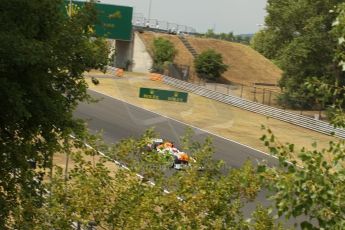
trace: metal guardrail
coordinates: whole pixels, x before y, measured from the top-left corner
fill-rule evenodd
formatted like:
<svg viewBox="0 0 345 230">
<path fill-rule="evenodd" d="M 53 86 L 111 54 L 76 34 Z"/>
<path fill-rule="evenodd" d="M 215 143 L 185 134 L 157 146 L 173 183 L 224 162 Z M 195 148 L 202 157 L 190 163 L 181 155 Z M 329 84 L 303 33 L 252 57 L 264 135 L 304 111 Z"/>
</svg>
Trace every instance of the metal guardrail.
<svg viewBox="0 0 345 230">
<path fill-rule="evenodd" d="M 277 108 L 265 105 L 238 97 L 226 94 L 212 90 L 187 82 L 166 76 L 163 76 L 163 82 L 167 84 L 192 93 L 212 99 L 243 109 L 260 114 L 289 123 L 312 130 L 321 133 L 329 135 L 333 135 L 340 138 L 345 139 L 345 129 L 335 128 L 330 124 L 326 122 L 302 115 L 294 113 Z"/>
<path fill-rule="evenodd" d="M 147 30 L 151 30 L 155 31 L 156 30 L 160 32 L 166 32 L 170 31 L 175 33 L 180 32 L 191 34 L 198 34 L 196 30 L 193 27 L 170 22 L 166 21 L 163 21 L 155 19 L 150 19 L 146 18 L 141 14 L 135 14 L 132 18 L 132 25 L 137 28 L 142 28 Z"/>
<path fill-rule="evenodd" d="M 112 66 L 107 66 L 107 72 L 114 75 L 116 72 L 117 68 Z"/>
</svg>

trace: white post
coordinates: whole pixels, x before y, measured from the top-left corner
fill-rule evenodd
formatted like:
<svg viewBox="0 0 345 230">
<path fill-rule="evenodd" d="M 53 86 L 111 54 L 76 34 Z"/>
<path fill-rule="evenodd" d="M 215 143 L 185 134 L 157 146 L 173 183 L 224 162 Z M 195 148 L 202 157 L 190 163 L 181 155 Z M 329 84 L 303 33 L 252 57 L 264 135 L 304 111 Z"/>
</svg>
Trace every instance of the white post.
<svg viewBox="0 0 345 230">
<path fill-rule="evenodd" d="M 150 21 L 151 17 L 150 19 L 151 15 L 150 17 L 151 13 L 151 8 L 152 0 L 149 0 L 149 4 L 148 15 L 148 19 L 149 23 Z"/>
</svg>

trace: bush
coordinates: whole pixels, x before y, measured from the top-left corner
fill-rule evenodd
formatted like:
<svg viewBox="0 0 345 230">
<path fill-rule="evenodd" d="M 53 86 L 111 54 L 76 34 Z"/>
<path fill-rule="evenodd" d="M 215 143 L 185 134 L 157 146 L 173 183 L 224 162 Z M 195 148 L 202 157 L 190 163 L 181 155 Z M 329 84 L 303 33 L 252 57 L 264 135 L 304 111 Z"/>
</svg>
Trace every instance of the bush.
<svg viewBox="0 0 345 230">
<path fill-rule="evenodd" d="M 174 59 L 177 52 L 173 44 L 169 40 L 162 38 L 156 38 L 153 42 L 153 61 L 152 72 L 163 72 L 165 64 L 165 63 L 169 62 L 173 62 Z"/>
<path fill-rule="evenodd" d="M 218 53 L 211 49 L 210 49 L 203 52 L 199 55 L 198 55 L 194 61 L 194 65 L 198 76 L 200 78 L 212 80 L 216 80 L 218 78 L 228 69 L 228 65 L 224 64 L 223 62 L 222 55 Z"/>
</svg>

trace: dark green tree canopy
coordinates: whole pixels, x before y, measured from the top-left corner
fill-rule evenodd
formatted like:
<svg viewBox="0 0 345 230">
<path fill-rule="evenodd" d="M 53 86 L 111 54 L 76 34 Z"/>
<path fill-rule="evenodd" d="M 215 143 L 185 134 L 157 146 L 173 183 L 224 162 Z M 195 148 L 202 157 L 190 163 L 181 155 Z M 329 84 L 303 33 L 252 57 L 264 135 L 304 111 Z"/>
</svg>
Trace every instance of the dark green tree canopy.
<svg viewBox="0 0 345 230">
<path fill-rule="evenodd" d="M 25 196 L 31 196 L 36 186 L 32 179 L 38 175 L 29 168 L 27 160 L 33 159 L 39 168 L 49 167 L 52 154 L 61 148 L 61 140 L 73 132 L 77 134 L 83 129 L 83 125 L 72 118 L 72 113 L 78 102 L 87 99 L 87 85 L 83 78 L 83 72 L 91 68 L 103 68 L 107 63 L 107 44 L 100 39 L 92 39 L 88 29 L 94 22 L 96 15 L 91 3 L 75 14 L 71 18 L 67 17 L 63 4 L 64 0 L 12 0 L 10 1 L 1 1 L 0 14 L 0 97 L 0 157 L 0 191 L 0 228 L 4 229 L 4 222 L 11 209 L 21 204 L 25 213 L 25 205 L 29 203 Z M 21 197 L 14 191 L 21 191 Z M 30 212 L 26 213 L 30 217 Z"/>
<path fill-rule="evenodd" d="M 312 107 L 316 104 L 315 99 L 304 87 L 304 83 L 311 78 L 317 78 L 332 84 L 336 83 L 343 84 L 345 75 L 339 72 L 339 67 L 334 61 L 334 51 L 336 47 L 336 38 L 331 32 L 332 28 L 332 24 L 337 15 L 331 12 L 335 6 L 344 1 L 335 0 L 327 1 L 320 0 L 314 1 L 304 0 L 300 1 L 288 0 L 284 1 L 280 0 L 268 0 L 267 9 L 268 14 L 265 20 L 266 27 L 254 36 L 252 42 L 252 46 L 261 53 L 267 57 L 274 60 L 284 72 L 280 84 L 285 91 L 284 102 L 294 106 L 300 100 L 304 101 L 304 107 Z"/>
<path fill-rule="evenodd" d="M 194 61 L 194 65 L 197 73 L 200 78 L 211 80 L 215 80 L 221 77 L 222 73 L 223 73 L 228 70 L 228 65 L 224 64 L 223 61 L 222 55 L 211 49 L 208 49 L 196 57 Z"/>
</svg>

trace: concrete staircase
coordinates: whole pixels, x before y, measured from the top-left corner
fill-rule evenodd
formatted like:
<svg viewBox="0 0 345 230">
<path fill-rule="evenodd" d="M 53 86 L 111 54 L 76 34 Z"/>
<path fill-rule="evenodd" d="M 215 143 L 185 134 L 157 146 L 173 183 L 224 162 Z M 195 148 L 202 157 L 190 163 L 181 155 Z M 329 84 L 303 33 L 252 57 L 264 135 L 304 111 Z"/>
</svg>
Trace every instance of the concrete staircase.
<svg viewBox="0 0 345 230">
<path fill-rule="evenodd" d="M 193 56 L 194 58 L 199 54 L 196 51 L 189 42 L 183 35 L 179 35 L 181 36 L 178 36 L 180 40 L 181 40 L 184 45 L 189 51 Z"/>
</svg>

